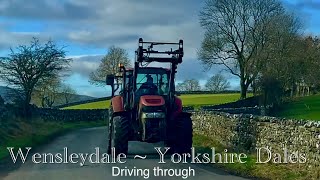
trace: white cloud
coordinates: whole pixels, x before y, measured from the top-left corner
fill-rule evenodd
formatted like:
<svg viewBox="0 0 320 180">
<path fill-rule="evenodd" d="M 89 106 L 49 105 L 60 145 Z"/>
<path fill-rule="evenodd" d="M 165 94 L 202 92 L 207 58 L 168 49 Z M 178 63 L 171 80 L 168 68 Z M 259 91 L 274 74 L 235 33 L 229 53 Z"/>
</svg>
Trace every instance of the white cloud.
<svg viewBox="0 0 320 180">
<path fill-rule="evenodd" d="M 47 33 L 33 32 L 9 32 L 5 30 L 0 28 L 0 50 L 9 50 L 10 48 L 14 48 L 19 45 L 22 45 L 30 43 L 33 39 L 33 37 L 37 37 L 42 42 L 46 41 L 51 39 L 49 35 Z"/>
<path fill-rule="evenodd" d="M 104 55 L 80 55 L 78 56 L 68 56 L 68 57 L 73 59 L 73 60 L 70 65 L 71 65 L 71 69 L 72 73 L 75 73 L 80 75 L 85 78 L 88 78 L 91 72 L 95 71 L 98 67 L 100 63 L 100 62 Z"/>
<path fill-rule="evenodd" d="M 197 59 L 197 50 L 200 46 L 203 35 L 203 31 L 200 26 L 198 17 L 199 11 L 204 0 L 197 1 L 195 0 L 150 0 L 146 1 L 136 0 L 124 0 L 120 1 L 114 0 L 66 0 L 62 1 L 44 0 L 35 0 L 25 3 L 21 0 L 5 0 L 0 7 L 0 15 L 6 18 L 11 27 L 15 19 L 23 20 L 27 19 L 36 21 L 43 24 L 44 28 L 40 32 L 36 29 L 32 32 L 14 33 L 0 27 L 0 49 L 14 46 L 18 44 L 31 42 L 32 36 L 36 36 L 42 39 L 49 39 L 62 41 L 69 46 L 65 49 L 70 52 L 67 56 L 74 59 L 71 65 L 72 72 L 82 77 L 77 79 L 87 83 L 89 74 L 97 68 L 103 55 L 83 55 L 73 56 L 72 46 L 74 45 L 88 48 L 107 49 L 109 46 L 114 45 L 127 49 L 132 60 L 134 60 L 134 52 L 138 45 L 138 38 L 142 37 L 145 41 L 159 41 L 178 42 L 180 38 L 184 40 L 184 50 L 185 54 L 184 61 L 178 68 L 177 80 L 182 80 L 192 78 L 196 78 L 203 81 L 213 74 L 219 71 L 222 68 L 214 67 L 210 72 L 204 72 L 203 67 Z"/>
<path fill-rule="evenodd" d="M 145 40 L 168 41 L 178 41 L 178 39 L 184 39 L 185 43 L 186 55 L 189 59 L 196 57 L 195 51 L 199 46 L 203 34 L 198 22 L 198 14 L 202 1 L 184 0 L 170 1 L 172 0 L 155 1 L 125 0 L 121 1 L 109 0 L 91 0 L 90 3 L 85 0 L 68 0 L 58 3 L 55 1 L 45 1 L 35 0 L 26 4 L 18 0 L 14 0 L 6 6 L 2 7 L 2 15 L 7 18 L 30 19 L 41 21 L 45 24 L 45 31 L 40 33 L 55 39 L 61 39 L 76 44 L 81 44 L 90 47 L 107 48 L 111 45 L 115 45 L 132 50 L 136 49 L 138 38 L 142 36 Z M 15 38 L 6 37 L 1 40 L 11 45 L 13 39 L 18 39 L 17 35 L 11 35 Z M 10 1 L 4 0 L 3 4 Z M 26 34 L 24 35 L 30 37 Z"/>
</svg>

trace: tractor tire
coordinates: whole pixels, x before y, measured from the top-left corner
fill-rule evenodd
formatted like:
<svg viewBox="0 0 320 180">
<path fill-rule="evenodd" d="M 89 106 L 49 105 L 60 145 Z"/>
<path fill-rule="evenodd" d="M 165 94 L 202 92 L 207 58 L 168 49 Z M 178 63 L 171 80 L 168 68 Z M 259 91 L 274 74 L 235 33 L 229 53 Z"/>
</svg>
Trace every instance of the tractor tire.
<svg viewBox="0 0 320 180">
<path fill-rule="evenodd" d="M 127 154 L 128 152 L 128 147 L 129 135 L 130 127 L 129 120 L 127 117 L 123 116 L 116 116 L 112 118 L 112 121 L 110 125 L 109 142 L 108 152 L 110 155 L 111 151 L 111 148 L 114 148 L 115 154 L 117 155 L 121 153 Z"/>
<path fill-rule="evenodd" d="M 178 154 L 187 153 L 191 153 L 191 151 L 193 140 L 192 141 L 193 136 L 193 132 L 191 115 L 187 113 L 182 113 L 175 121 L 175 131 L 176 136 L 175 137 L 175 141 L 173 145 L 173 149 L 175 153 L 180 153 Z"/>
<path fill-rule="evenodd" d="M 107 129 L 108 127 L 107 136 L 108 140 L 107 151 L 108 154 L 111 154 L 111 140 L 112 124 L 112 120 L 111 116 L 112 118 L 112 112 L 113 114 L 112 110 L 109 109 L 108 117 L 108 121 L 107 125 L 108 123 Z"/>
</svg>

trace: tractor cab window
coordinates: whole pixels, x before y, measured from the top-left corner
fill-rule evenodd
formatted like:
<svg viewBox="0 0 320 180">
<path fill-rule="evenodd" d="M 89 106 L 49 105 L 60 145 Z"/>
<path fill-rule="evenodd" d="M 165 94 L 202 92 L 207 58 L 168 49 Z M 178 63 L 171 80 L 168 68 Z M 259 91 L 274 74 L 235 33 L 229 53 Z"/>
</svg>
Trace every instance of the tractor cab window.
<svg viewBox="0 0 320 180">
<path fill-rule="evenodd" d="M 167 95 L 169 91 L 168 84 L 168 75 L 166 71 L 164 70 L 158 71 L 160 70 L 148 70 L 151 72 L 138 72 L 136 82 L 137 82 L 136 85 L 137 92 L 140 96 L 140 94 L 145 95 Z"/>
</svg>

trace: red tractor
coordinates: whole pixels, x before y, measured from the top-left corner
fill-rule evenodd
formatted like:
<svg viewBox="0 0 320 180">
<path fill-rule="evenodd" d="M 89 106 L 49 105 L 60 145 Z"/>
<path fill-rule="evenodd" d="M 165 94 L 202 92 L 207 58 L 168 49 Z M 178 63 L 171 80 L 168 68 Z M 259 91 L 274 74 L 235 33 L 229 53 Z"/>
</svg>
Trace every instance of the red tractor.
<svg viewBox="0 0 320 180">
<path fill-rule="evenodd" d="M 175 75 L 177 71 L 177 65 L 182 63 L 182 58 L 184 54 L 183 49 L 183 39 L 176 43 L 150 42 L 144 42 L 141 37 L 139 40 L 139 46 L 136 52 L 136 59 L 134 64 L 134 68 L 125 68 L 123 65 L 119 64 L 121 76 L 107 75 L 106 81 L 107 85 L 111 85 L 112 89 L 112 94 L 109 121 L 108 151 L 110 154 L 113 147 L 116 154 L 123 153 L 128 154 L 128 141 L 141 141 L 151 143 L 165 141 L 165 146 L 170 148 L 174 153 L 186 153 L 190 152 L 192 145 L 192 125 L 191 114 L 182 111 L 182 100 L 176 96 L 175 87 Z M 176 50 L 164 51 L 157 51 L 152 49 L 157 45 L 178 46 Z M 150 62 L 166 63 L 170 63 L 170 68 L 154 67 L 147 67 Z M 119 95 L 115 95 L 115 90 L 120 88 Z M 115 78 L 122 83 L 115 83 Z M 148 45 L 147 49 L 143 48 L 146 43 Z M 158 57 L 154 57 L 151 55 L 158 55 Z"/>
</svg>

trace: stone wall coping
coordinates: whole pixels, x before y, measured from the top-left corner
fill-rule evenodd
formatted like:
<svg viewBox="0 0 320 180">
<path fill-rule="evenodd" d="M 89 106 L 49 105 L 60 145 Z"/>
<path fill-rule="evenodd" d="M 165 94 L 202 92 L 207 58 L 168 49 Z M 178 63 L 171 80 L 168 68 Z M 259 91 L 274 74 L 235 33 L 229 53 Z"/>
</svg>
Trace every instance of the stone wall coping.
<svg viewBox="0 0 320 180">
<path fill-rule="evenodd" d="M 276 123 L 292 125 L 303 126 L 308 128 L 312 127 L 316 127 L 319 128 L 320 126 L 320 121 L 309 120 L 301 119 L 294 119 L 277 117 L 267 116 L 261 116 L 249 114 L 234 114 L 216 111 L 208 111 L 202 110 L 204 111 L 198 111 L 192 112 L 192 114 L 197 115 L 215 115 L 222 116 L 226 117 L 230 119 L 252 120 L 256 122 L 263 122 Z"/>
</svg>

